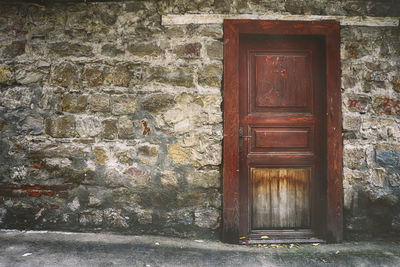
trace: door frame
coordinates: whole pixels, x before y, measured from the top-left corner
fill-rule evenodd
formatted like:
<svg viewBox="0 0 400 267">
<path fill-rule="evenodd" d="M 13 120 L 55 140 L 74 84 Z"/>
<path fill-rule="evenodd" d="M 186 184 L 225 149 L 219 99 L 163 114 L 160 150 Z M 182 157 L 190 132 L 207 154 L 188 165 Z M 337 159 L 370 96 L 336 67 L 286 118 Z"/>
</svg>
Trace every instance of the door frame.
<svg viewBox="0 0 400 267">
<path fill-rule="evenodd" d="M 326 199 L 326 216 L 321 238 L 329 242 L 341 242 L 343 237 L 343 197 L 342 174 L 342 128 L 340 70 L 340 26 L 338 21 L 298 21 L 254 20 L 224 20 L 224 126 L 223 155 L 223 221 L 222 238 L 224 242 L 233 243 L 239 243 L 239 121 L 239 34 L 312 35 L 325 36 L 326 77 L 325 110 L 326 153 L 325 157 L 326 163 L 325 191 Z"/>
</svg>

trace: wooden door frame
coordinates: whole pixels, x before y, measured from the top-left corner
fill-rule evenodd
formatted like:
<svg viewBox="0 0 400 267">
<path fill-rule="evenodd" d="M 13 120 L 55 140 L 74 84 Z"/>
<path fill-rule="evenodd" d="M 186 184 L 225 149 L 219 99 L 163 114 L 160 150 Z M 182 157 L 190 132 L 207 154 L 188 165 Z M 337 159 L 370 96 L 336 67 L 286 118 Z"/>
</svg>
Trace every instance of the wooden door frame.
<svg viewBox="0 0 400 267">
<path fill-rule="evenodd" d="M 224 242 L 233 243 L 238 243 L 239 239 L 239 34 L 246 34 L 304 35 L 317 35 L 325 37 L 326 77 L 325 111 L 326 151 L 326 189 L 325 193 L 326 197 L 326 222 L 323 226 L 323 238 L 330 242 L 340 242 L 343 237 L 343 219 L 342 156 L 342 125 L 341 102 L 340 74 L 340 29 L 339 22 L 333 21 L 275 21 L 253 20 L 224 20 L 224 130 L 223 153 L 223 222 L 222 237 Z"/>
</svg>

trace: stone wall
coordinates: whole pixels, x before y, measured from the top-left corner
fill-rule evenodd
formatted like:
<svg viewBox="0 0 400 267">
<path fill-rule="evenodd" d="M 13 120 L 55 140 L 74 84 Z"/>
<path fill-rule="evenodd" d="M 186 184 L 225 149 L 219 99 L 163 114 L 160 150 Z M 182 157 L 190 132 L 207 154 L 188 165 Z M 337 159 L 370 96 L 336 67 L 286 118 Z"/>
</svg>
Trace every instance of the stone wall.
<svg viewBox="0 0 400 267">
<path fill-rule="evenodd" d="M 341 31 L 342 39 L 342 49 L 341 53 L 342 67 L 342 93 L 343 129 L 344 151 L 343 159 L 344 169 L 343 185 L 344 189 L 345 225 L 347 229 L 361 231 L 384 232 L 391 230 L 400 231 L 400 156 L 400 131 L 399 127 L 400 103 L 400 32 L 398 28 L 350 27 L 346 27 Z"/>
<path fill-rule="evenodd" d="M 399 6 L 393 1 L 242 1 L 195 0 L 153 1 L 148 0 L 104 3 L 45 3 L 22 2 L 0 5 L 0 228 L 47 229 L 82 231 L 107 230 L 134 233 L 150 233 L 180 236 L 217 238 L 221 224 L 221 207 L 222 117 L 223 29 L 221 24 L 161 25 L 161 16 L 168 14 L 199 13 L 257 13 L 395 16 Z M 400 101 L 400 36 L 398 27 L 342 27 L 342 59 L 345 229 L 365 232 L 400 230 L 400 132 L 399 127 Z"/>
</svg>

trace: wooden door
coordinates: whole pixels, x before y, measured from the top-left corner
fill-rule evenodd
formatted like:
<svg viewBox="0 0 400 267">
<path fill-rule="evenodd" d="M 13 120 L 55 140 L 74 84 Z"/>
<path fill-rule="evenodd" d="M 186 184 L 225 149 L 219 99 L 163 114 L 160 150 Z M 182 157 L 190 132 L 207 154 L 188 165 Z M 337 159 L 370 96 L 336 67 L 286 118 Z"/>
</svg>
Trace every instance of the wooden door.
<svg viewBox="0 0 400 267">
<path fill-rule="evenodd" d="M 239 108 L 240 189 L 240 215 L 241 235 L 256 239 L 264 235 L 273 236 L 280 235 L 283 229 L 287 234 L 290 229 L 295 236 L 316 236 L 320 232 L 319 225 L 322 225 L 324 198 L 319 194 L 323 191 L 324 163 L 323 157 L 324 145 L 323 118 L 324 102 L 325 60 L 323 52 L 323 38 L 315 36 L 262 35 L 246 34 L 240 36 L 239 44 L 240 92 Z"/>
<path fill-rule="evenodd" d="M 327 241 L 342 241 L 342 155 L 341 122 L 340 57 L 339 23 L 331 21 L 315 22 L 238 20 L 224 20 L 224 131 L 223 178 L 223 238 L 225 242 L 237 243 L 262 242 L 268 241 L 275 242 L 313 242 L 312 237 L 322 238 Z M 268 239 L 260 238 L 267 235 Z"/>
</svg>

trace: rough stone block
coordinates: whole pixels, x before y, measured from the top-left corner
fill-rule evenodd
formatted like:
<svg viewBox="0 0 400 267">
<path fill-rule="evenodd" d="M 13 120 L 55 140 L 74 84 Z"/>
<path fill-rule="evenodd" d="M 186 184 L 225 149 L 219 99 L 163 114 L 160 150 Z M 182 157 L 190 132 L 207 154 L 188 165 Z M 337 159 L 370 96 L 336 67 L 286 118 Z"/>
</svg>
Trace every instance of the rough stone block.
<svg viewBox="0 0 400 267">
<path fill-rule="evenodd" d="M 23 121 L 21 128 L 22 130 L 30 133 L 31 134 L 41 134 L 44 127 L 44 121 L 42 117 L 38 115 L 28 115 Z M 1 125 L 1 120 L 0 123 L 0 129 L 2 128 Z"/>
<path fill-rule="evenodd" d="M 65 56 L 84 57 L 89 57 L 93 56 L 92 47 L 90 46 L 77 43 L 73 43 L 61 41 L 60 42 L 50 43 L 49 45 L 49 49 L 54 53 L 60 56 Z"/>
<path fill-rule="evenodd" d="M 103 211 L 99 210 L 85 210 L 79 214 L 79 218 L 78 220 L 81 225 L 86 226 L 98 226 L 102 225 L 103 221 Z"/>
<path fill-rule="evenodd" d="M 117 120 L 104 120 L 103 122 L 102 120 L 103 130 L 101 134 L 101 137 L 107 139 L 116 139 L 118 136 L 118 131 Z"/>
<path fill-rule="evenodd" d="M 66 94 L 62 96 L 62 100 L 61 105 L 62 111 L 66 112 L 77 113 L 84 112 L 86 108 L 87 104 L 87 99 L 89 98 L 85 95 L 67 94 Z"/>
<path fill-rule="evenodd" d="M 389 183 L 392 187 L 400 187 L 400 173 L 398 172 L 393 172 L 389 173 L 388 177 Z"/>
<path fill-rule="evenodd" d="M 360 170 L 366 168 L 366 156 L 365 149 L 352 146 L 344 146 L 343 153 L 343 158 L 344 166 L 350 169 L 356 169 Z"/>
<path fill-rule="evenodd" d="M 125 51 L 121 47 L 111 44 L 106 44 L 102 46 L 101 50 L 101 54 L 107 56 L 113 57 L 120 56 L 125 54 Z"/>
<path fill-rule="evenodd" d="M 0 84 L 6 83 L 10 80 L 12 73 L 9 67 L 5 65 L 0 65 Z"/>
<path fill-rule="evenodd" d="M 212 165 L 217 166 L 221 164 L 222 160 L 222 146 L 220 142 L 218 142 L 212 141 L 214 142 L 209 142 L 206 144 L 200 144 L 192 149 L 191 148 L 191 153 L 190 157 L 192 161 L 192 165 L 197 168 L 199 168 L 203 166 Z"/>
<path fill-rule="evenodd" d="M 221 25 L 214 25 L 208 24 L 210 25 L 202 25 L 196 30 L 195 34 L 197 34 L 197 33 L 201 36 L 212 37 L 210 38 L 218 39 L 222 39 L 223 35 L 223 26 Z"/>
<path fill-rule="evenodd" d="M 185 25 L 171 25 L 166 28 L 165 31 L 166 36 L 170 39 L 179 38 L 181 37 L 185 34 L 184 27 L 185 29 Z"/>
<path fill-rule="evenodd" d="M 178 176 L 176 172 L 165 170 L 167 171 L 162 172 L 161 180 L 161 184 L 164 186 L 171 186 L 177 188 L 179 185 Z"/>
<path fill-rule="evenodd" d="M 95 147 L 93 151 L 95 158 L 96 163 L 100 164 L 104 164 L 108 159 L 107 152 L 105 148 L 103 147 Z"/>
<path fill-rule="evenodd" d="M 344 116 L 343 119 L 343 130 L 348 131 L 358 131 L 360 130 L 361 122 L 361 117 L 357 116 L 358 117 L 352 116 Z"/>
<path fill-rule="evenodd" d="M 121 63 L 116 66 L 115 69 L 113 76 L 113 81 L 114 85 L 125 87 L 129 87 L 134 86 L 138 84 L 143 80 L 143 76 L 146 68 L 143 64 L 129 63 Z"/>
<path fill-rule="evenodd" d="M 357 83 L 357 78 L 351 75 L 342 75 L 342 87 L 345 89 L 353 88 Z"/>
<path fill-rule="evenodd" d="M 150 75 L 147 80 L 153 80 L 162 83 L 171 84 L 171 85 L 187 87 L 194 87 L 192 71 L 190 68 L 182 68 L 172 69 L 160 67 L 154 67 L 149 71 Z"/>
<path fill-rule="evenodd" d="M 120 95 L 115 95 L 111 97 L 111 110 L 112 114 L 117 115 L 133 114 L 136 110 L 136 99 L 134 96 Z"/>
<path fill-rule="evenodd" d="M 151 224 L 152 222 L 152 217 L 153 213 L 151 209 L 141 209 L 137 211 L 136 215 L 139 223 L 142 224 Z"/>
<path fill-rule="evenodd" d="M 395 76 L 392 78 L 392 82 L 393 90 L 397 92 L 400 92 L 400 76 Z M 1 70 L 0 68 L 0 72 L 1 73 Z M 1 80 L 2 79 L 0 78 L 0 82 Z M 0 77 L 2 76 L 1 75 L 1 74 L 0 75 Z"/>
<path fill-rule="evenodd" d="M 208 203 L 208 198 L 207 194 L 200 191 L 190 191 L 186 190 L 185 192 L 178 192 L 177 197 L 176 206 L 180 208 L 187 207 L 201 207 L 206 206 L 210 203 Z"/>
<path fill-rule="evenodd" d="M 177 209 L 166 213 L 164 217 L 167 225 L 183 225 L 181 224 L 188 225 L 192 225 L 194 222 L 193 216 L 194 216 L 192 209 L 184 208 L 182 209 Z"/>
<path fill-rule="evenodd" d="M 113 189 L 112 194 L 112 195 L 114 202 L 120 205 L 126 205 L 134 207 L 140 206 L 141 202 L 142 202 L 140 196 L 136 193 L 129 189 L 125 187 L 121 187 L 119 188 Z"/>
<path fill-rule="evenodd" d="M 223 43 L 220 41 L 214 41 L 212 42 L 206 46 L 207 52 L 207 54 L 211 60 L 212 59 L 221 60 L 223 57 Z"/>
<path fill-rule="evenodd" d="M 118 133 L 117 120 L 109 119 L 110 120 L 106 120 L 102 121 L 103 130 L 101 134 L 101 137 L 107 139 L 115 139 L 118 137 Z"/>
<path fill-rule="evenodd" d="M 32 101 L 34 94 L 33 89 L 35 88 L 23 87 L 13 87 L 0 93 L 0 104 L 4 107 L 8 108 L 9 109 L 28 108 L 30 105 Z"/>
<path fill-rule="evenodd" d="M 158 157 L 158 146 L 156 145 L 144 144 L 146 145 L 140 145 L 137 149 L 138 155 L 140 156 L 141 160 L 142 163 L 152 165 L 156 164 Z"/>
<path fill-rule="evenodd" d="M 9 45 L 4 48 L 2 55 L 5 58 L 14 58 L 21 55 L 25 53 L 25 49 L 26 41 L 24 40 L 17 40 L 19 41 L 14 41 Z"/>
<path fill-rule="evenodd" d="M 168 157 L 174 162 L 178 164 L 188 164 L 190 159 L 189 158 L 190 153 L 189 149 L 185 148 L 178 144 L 173 144 L 168 147 Z"/>
<path fill-rule="evenodd" d="M 52 84 L 61 86 L 66 87 L 74 85 L 76 85 L 79 81 L 80 74 L 79 73 L 79 69 L 77 65 L 69 62 L 65 62 L 54 66 L 51 69 L 51 82 Z"/>
<path fill-rule="evenodd" d="M 119 163 L 124 164 L 131 166 L 134 162 L 135 158 L 133 154 L 133 150 L 131 149 L 127 149 L 129 150 L 122 149 L 124 150 L 119 150 L 114 152 L 114 155 L 116 159 L 117 159 Z"/>
<path fill-rule="evenodd" d="M 202 45 L 199 43 L 190 43 L 180 46 L 178 46 L 175 50 L 175 54 L 179 57 L 187 59 L 194 58 L 198 58 L 200 57 Z"/>
<path fill-rule="evenodd" d="M 95 117 L 82 117 L 76 119 L 76 131 L 79 135 L 79 136 L 84 138 L 91 137 L 95 137 L 99 135 L 101 133 L 102 129 L 102 124 L 99 118 Z"/>
<path fill-rule="evenodd" d="M 221 64 L 212 64 L 204 67 L 199 71 L 198 78 L 199 85 L 211 87 L 221 88 L 221 83 L 222 79 L 223 69 Z"/>
<path fill-rule="evenodd" d="M 97 207 L 101 205 L 102 201 L 98 198 L 92 194 L 89 194 L 88 202 L 88 206 L 91 207 Z"/>
<path fill-rule="evenodd" d="M 28 70 L 20 69 L 15 71 L 15 81 L 20 84 L 25 85 L 31 84 L 38 83 L 43 80 L 43 74 L 34 70 Z"/>
<path fill-rule="evenodd" d="M 360 45 L 356 43 L 350 43 L 345 46 L 345 51 L 344 56 L 343 54 L 344 59 L 350 59 L 348 58 L 355 59 L 356 59 L 360 57 L 360 52 L 362 48 L 360 48 Z"/>
<path fill-rule="evenodd" d="M 90 65 L 85 67 L 85 69 L 84 73 L 85 79 L 89 86 L 96 86 L 109 85 L 112 83 L 112 79 L 113 79 L 111 71 L 109 67 L 100 65 L 96 65 L 92 66 Z"/>
<path fill-rule="evenodd" d="M 376 152 L 376 162 L 381 166 L 385 166 L 383 167 L 390 166 L 395 166 L 400 167 L 400 153 L 391 149 L 386 149 L 380 150 L 382 149 L 377 149 Z"/>
<path fill-rule="evenodd" d="M 123 116 L 119 118 L 118 123 L 118 134 L 119 138 L 124 139 L 132 138 L 134 135 L 134 126 L 132 121 L 129 117 Z"/>
<path fill-rule="evenodd" d="M 129 167 L 124 173 L 127 177 L 128 178 L 131 185 L 132 186 L 134 187 L 139 186 L 146 186 L 150 185 L 151 181 L 151 177 L 150 173 L 147 172 L 139 169 L 135 167 Z"/>
<path fill-rule="evenodd" d="M 199 209 L 194 212 L 195 221 L 195 225 L 196 225 L 202 228 L 217 229 L 219 226 L 220 213 L 218 210 L 211 208 L 207 208 L 209 209 Z"/>
<path fill-rule="evenodd" d="M 228 0 L 215 0 L 214 3 L 214 8 L 216 13 L 228 13 L 232 10 L 230 9 L 234 6 L 232 6 L 230 1 Z"/>
<path fill-rule="evenodd" d="M 6 120 L 0 119 L 0 131 L 3 132 L 8 131 L 10 129 L 10 125 L 9 124 Z"/>
<path fill-rule="evenodd" d="M 127 47 L 127 51 L 136 56 L 142 57 L 147 56 L 158 56 L 160 55 L 162 51 L 160 47 L 156 44 L 152 43 L 139 43 L 137 44 L 132 44 Z"/>
<path fill-rule="evenodd" d="M 128 12 L 134 12 L 136 13 L 141 11 L 146 10 L 146 6 L 144 2 L 127 2 L 125 7 L 125 11 Z"/>
<path fill-rule="evenodd" d="M 65 138 L 76 137 L 77 135 L 75 128 L 75 120 L 74 116 L 70 115 L 66 115 L 66 116 L 55 117 L 46 119 L 45 122 L 45 132 L 49 135 L 56 138 Z"/>
<path fill-rule="evenodd" d="M 215 112 L 214 108 L 215 102 L 213 104 L 206 102 L 208 104 L 204 105 L 207 97 L 203 96 L 196 96 L 187 94 L 183 94 L 176 98 L 176 105 L 172 108 L 166 111 L 163 115 L 163 117 L 166 123 L 171 126 L 174 127 L 174 131 L 178 133 L 184 133 L 194 131 L 195 127 L 196 128 L 203 123 L 207 124 L 212 123 L 209 119 L 213 119 L 207 115 Z M 217 112 L 216 114 L 211 116 L 217 116 L 221 112 Z"/>
<path fill-rule="evenodd" d="M 154 145 L 142 145 L 138 147 L 138 154 L 145 157 L 154 157 L 158 155 L 158 146 Z"/>
<path fill-rule="evenodd" d="M 186 179 L 189 185 L 196 186 L 194 187 L 213 188 L 219 188 L 220 186 L 220 182 L 221 176 L 219 172 L 220 171 L 212 170 L 210 171 L 196 171 L 192 173 L 189 174 Z"/>
<path fill-rule="evenodd" d="M 368 111 L 370 100 L 369 96 L 363 95 L 359 95 L 353 94 L 355 95 L 348 95 L 346 96 L 347 102 L 345 102 L 346 107 L 347 105 L 348 110 L 352 112 L 365 113 Z"/>
<path fill-rule="evenodd" d="M 89 105 L 89 110 L 93 112 L 109 112 L 110 110 L 110 97 L 109 95 L 101 94 L 93 94 L 95 95 L 90 95 L 88 99 Z"/>
<path fill-rule="evenodd" d="M 174 96 L 169 94 L 154 94 L 152 95 L 146 96 L 142 101 L 142 108 L 146 111 L 153 113 L 159 113 L 164 111 L 168 109 L 174 105 L 175 103 Z"/>
<path fill-rule="evenodd" d="M 72 202 L 68 203 L 67 206 L 71 211 L 75 211 L 79 210 L 81 206 L 78 198 L 79 197 L 75 197 Z"/>
<path fill-rule="evenodd" d="M 394 97 L 380 96 L 375 98 L 373 104 L 373 108 L 376 114 L 381 115 L 381 114 L 392 115 L 396 115 L 396 116 L 400 115 L 400 99 Z"/>
<path fill-rule="evenodd" d="M 398 139 L 400 136 L 400 129 L 398 124 L 392 119 L 388 119 L 372 117 L 367 117 L 363 119 L 360 131 L 363 139 L 376 140 L 385 140 L 393 138 Z"/>
</svg>

